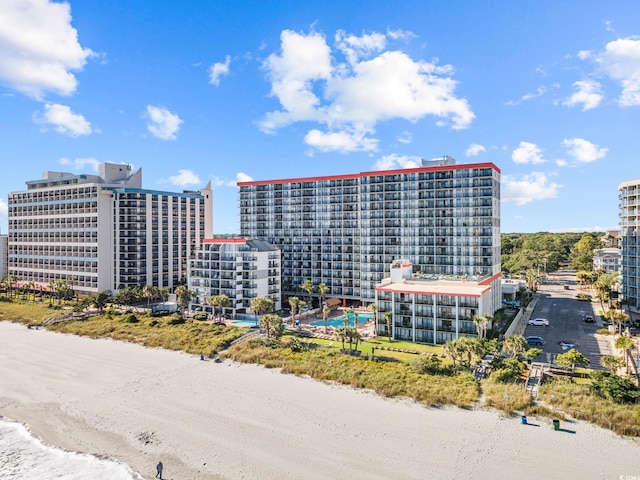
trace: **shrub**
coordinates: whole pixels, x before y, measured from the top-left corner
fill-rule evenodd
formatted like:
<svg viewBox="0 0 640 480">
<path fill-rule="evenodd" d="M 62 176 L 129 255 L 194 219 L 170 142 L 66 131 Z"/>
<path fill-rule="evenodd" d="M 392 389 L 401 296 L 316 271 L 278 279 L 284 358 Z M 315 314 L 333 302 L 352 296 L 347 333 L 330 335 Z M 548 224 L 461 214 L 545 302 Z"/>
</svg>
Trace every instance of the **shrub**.
<svg viewBox="0 0 640 480">
<path fill-rule="evenodd" d="M 196 320 L 207 320 L 208 318 L 208 314 L 205 312 L 199 312 L 194 315 L 193 314 L 193 319 Z"/>
<path fill-rule="evenodd" d="M 605 335 L 609 335 L 610 333 L 608 329 L 604 328 L 600 329 L 599 329 L 595 332 L 598 334 Z"/>
<path fill-rule="evenodd" d="M 177 325 L 184 324 L 186 321 L 187 320 L 183 317 L 179 315 L 175 315 L 171 317 L 168 322 L 169 325 Z"/>
<path fill-rule="evenodd" d="M 132 313 L 128 313 L 130 314 L 126 314 L 123 318 L 123 321 L 127 323 L 138 323 L 139 321 L 138 317 L 134 314 Z"/>
<path fill-rule="evenodd" d="M 288 347 L 292 350 L 290 351 L 298 353 L 300 352 L 304 352 L 309 350 L 309 343 L 301 341 L 299 338 L 293 337 L 288 341 Z"/>
<path fill-rule="evenodd" d="M 606 398 L 618 404 L 632 404 L 637 402 L 639 397 L 638 388 L 632 380 L 628 378 L 624 378 L 612 373 L 600 371 L 595 371 L 590 374 L 593 383 L 590 386 L 591 390 L 597 394 Z"/>
</svg>

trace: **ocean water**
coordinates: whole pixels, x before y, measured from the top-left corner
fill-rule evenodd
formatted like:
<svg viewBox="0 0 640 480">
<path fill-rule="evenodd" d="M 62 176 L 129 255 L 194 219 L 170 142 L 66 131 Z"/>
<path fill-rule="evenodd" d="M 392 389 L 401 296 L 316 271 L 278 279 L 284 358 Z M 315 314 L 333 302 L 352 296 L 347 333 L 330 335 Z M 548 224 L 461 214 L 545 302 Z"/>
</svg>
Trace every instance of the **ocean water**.
<svg viewBox="0 0 640 480">
<path fill-rule="evenodd" d="M 65 451 L 45 444 L 31 433 L 25 425 L 0 417 L 0 478 L 4 480 L 8 479 L 17 480 L 139 480 L 143 478 L 126 465 L 112 460 L 104 459 L 91 455 Z"/>
</svg>

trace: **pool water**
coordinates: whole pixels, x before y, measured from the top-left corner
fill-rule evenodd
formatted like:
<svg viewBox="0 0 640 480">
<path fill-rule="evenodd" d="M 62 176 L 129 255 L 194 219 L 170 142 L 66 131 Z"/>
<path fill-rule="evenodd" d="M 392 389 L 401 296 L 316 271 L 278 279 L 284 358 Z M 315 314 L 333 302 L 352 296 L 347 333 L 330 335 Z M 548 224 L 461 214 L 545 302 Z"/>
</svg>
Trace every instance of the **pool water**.
<svg viewBox="0 0 640 480">
<path fill-rule="evenodd" d="M 230 322 L 232 325 L 242 327 L 254 327 L 259 326 L 259 322 L 256 322 L 256 320 L 238 320 Z"/>
<path fill-rule="evenodd" d="M 343 326 L 343 316 L 327 320 L 327 326 L 338 328 Z M 373 316 L 373 313 L 358 313 L 358 324 L 362 324 L 370 321 Z M 311 322 L 312 326 L 324 327 L 325 323 L 323 319 L 318 321 Z M 349 317 L 349 321 L 348 326 L 354 326 L 354 313 L 350 311 Z"/>
</svg>

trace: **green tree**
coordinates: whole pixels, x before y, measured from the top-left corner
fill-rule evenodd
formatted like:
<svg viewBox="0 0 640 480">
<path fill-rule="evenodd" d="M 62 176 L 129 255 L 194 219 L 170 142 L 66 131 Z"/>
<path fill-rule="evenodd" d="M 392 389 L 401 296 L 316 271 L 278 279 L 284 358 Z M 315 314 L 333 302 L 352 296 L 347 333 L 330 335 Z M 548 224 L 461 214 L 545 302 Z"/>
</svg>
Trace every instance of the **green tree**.
<svg viewBox="0 0 640 480">
<path fill-rule="evenodd" d="M 260 317 L 260 327 L 264 329 L 267 334 L 267 338 L 273 337 L 278 338 L 282 335 L 283 331 L 283 324 L 282 319 L 278 314 L 268 313 L 270 314 L 265 314 Z"/>
<path fill-rule="evenodd" d="M 196 297 L 196 293 L 194 291 L 190 290 L 184 285 L 179 285 L 173 290 L 176 295 L 177 299 L 182 311 L 184 312 L 191 300 Z"/>
<path fill-rule="evenodd" d="M 288 302 L 290 306 L 291 310 L 291 314 L 290 316 L 292 320 L 292 325 L 295 324 L 296 316 L 296 314 L 299 309 L 300 305 L 300 301 L 299 297 L 295 296 L 293 296 L 288 298 Z"/>
<path fill-rule="evenodd" d="M 318 286 L 318 292 L 320 299 L 320 305 L 321 307 L 324 303 L 326 299 L 326 294 L 328 293 L 329 287 L 325 284 L 327 283 L 320 283 Z"/>
<path fill-rule="evenodd" d="M 312 308 L 312 302 L 311 295 L 314 291 L 314 287 L 312 282 L 310 279 L 306 279 L 300 286 L 300 287 L 303 291 L 307 292 L 307 304 L 310 311 Z"/>
<path fill-rule="evenodd" d="M 255 314 L 256 320 L 257 325 L 259 323 L 258 318 L 259 316 L 273 311 L 274 305 L 273 301 L 269 298 L 265 296 L 261 296 L 253 299 L 249 308 L 250 311 Z"/>
<path fill-rule="evenodd" d="M 143 288 L 143 294 L 146 299 L 147 297 L 147 309 L 151 308 L 150 307 L 150 302 L 159 297 L 159 289 L 157 286 L 149 285 L 145 285 Z"/>
<path fill-rule="evenodd" d="M 562 354 L 557 355 L 555 362 L 560 365 L 570 367 L 572 376 L 574 372 L 576 364 L 589 364 L 589 359 L 573 347 L 570 350 Z"/>
<path fill-rule="evenodd" d="M 621 357 L 611 355 L 601 356 L 600 361 L 601 365 L 609 370 L 611 373 L 616 374 L 618 370 L 625 363 Z"/>
<path fill-rule="evenodd" d="M 100 312 L 102 312 L 111 298 L 112 296 L 111 291 L 101 291 L 96 293 L 91 296 L 91 304 Z"/>
<path fill-rule="evenodd" d="M 630 352 L 636 348 L 635 343 L 632 338 L 626 335 L 622 335 L 617 338 L 615 343 L 615 347 L 623 351 L 623 356 L 628 373 L 629 371 L 629 362 Z"/>
<path fill-rule="evenodd" d="M 503 344 L 503 350 L 507 353 L 515 356 L 523 354 L 528 348 L 529 346 L 525 338 L 521 335 L 513 335 L 506 338 Z"/>
<path fill-rule="evenodd" d="M 393 312 L 390 310 L 384 312 L 384 316 L 387 328 L 388 337 L 390 342 L 393 339 L 392 328 Z"/>
<path fill-rule="evenodd" d="M 328 330 L 328 317 L 330 312 L 330 308 L 325 303 L 322 308 L 322 317 L 324 322 L 325 332 L 325 334 Z"/>
<path fill-rule="evenodd" d="M 599 248 L 600 246 L 600 240 L 592 233 L 584 233 L 579 241 L 575 245 L 570 254 L 569 259 L 571 267 L 577 270 L 585 270 L 590 271 L 592 270 L 594 249 Z"/>
<path fill-rule="evenodd" d="M 218 295 L 214 295 L 207 298 L 206 303 L 213 307 L 214 317 L 219 321 L 220 321 L 224 308 L 228 308 L 231 304 L 229 297 L 225 294 L 220 294 Z"/>
</svg>

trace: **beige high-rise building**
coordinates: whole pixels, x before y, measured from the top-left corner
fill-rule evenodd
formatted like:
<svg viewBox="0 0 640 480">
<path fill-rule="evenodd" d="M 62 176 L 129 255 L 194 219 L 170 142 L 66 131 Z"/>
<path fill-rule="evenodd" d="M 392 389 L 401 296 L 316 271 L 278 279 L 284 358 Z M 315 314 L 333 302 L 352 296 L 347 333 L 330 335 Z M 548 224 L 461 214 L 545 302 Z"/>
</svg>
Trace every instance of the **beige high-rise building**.
<svg viewBox="0 0 640 480">
<path fill-rule="evenodd" d="M 171 288 L 186 281 L 188 260 L 203 239 L 212 237 L 212 195 L 210 183 L 199 191 L 187 191 L 180 193 L 142 189 L 142 169 L 132 172 L 130 165 L 102 163 L 98 175 L 48 171 L 38 180 L 26 181 L 27 190 L 10 192 L 8 206 L 9 214 L 8 271 L 20 281 L 48 287 L 54 280 L 63 280 L 69 283 L 76 292 L 87 294 L 108 290 L 115 292 L 122 288 L 148 285 Z"/>
</svg>

